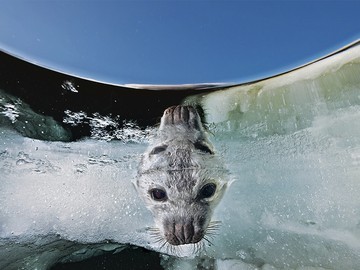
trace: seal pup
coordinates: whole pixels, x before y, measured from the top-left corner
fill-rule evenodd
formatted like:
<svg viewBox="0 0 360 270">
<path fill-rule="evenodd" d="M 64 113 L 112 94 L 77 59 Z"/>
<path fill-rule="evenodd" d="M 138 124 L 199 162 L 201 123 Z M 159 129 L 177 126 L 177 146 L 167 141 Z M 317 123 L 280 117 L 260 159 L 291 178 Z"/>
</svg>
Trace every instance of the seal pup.
<svg viewBox="0 0 360 270">
<path fill-rule="evenodd" d="M 220 222 L 210 220 L 215 207 L 221 199 L 227 186 L 226 174 L 223 166 L 215 154 L 214 149 L 208 137 L 200 116 L 196 109 L 191 106 L 174 106 L 164 110 L 157 136 L 142 156 L 135 185 L 138 192 L 153 215 L 156 227 L 152 229 L 153 235 L 162 246 L 176 246 L 188 244 L 197 244 L 207 242 L 211 243 L 209 239 L 216 230 Z"/>
</svg>

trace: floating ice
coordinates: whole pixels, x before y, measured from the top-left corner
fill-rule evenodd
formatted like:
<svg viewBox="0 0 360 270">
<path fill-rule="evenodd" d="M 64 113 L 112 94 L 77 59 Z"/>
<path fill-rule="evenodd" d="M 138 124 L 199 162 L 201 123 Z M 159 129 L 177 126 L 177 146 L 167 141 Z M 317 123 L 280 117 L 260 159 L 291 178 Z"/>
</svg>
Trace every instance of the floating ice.
<svg viewBox="0 0 360 270">
<path fill-rule="evenodd" d="M 64 90 L 66 90 L 76 93 L 80 92 L 76 89 L 76 88 L 73 82 L 67 80 L 65 81 L 64 81 L 62 85 L 61 85 Z"/>
<path fill-rule="evenodd" d="M 25 136 L 33 138 L 47 140 L 51 140 L 69 141 L 71 137 L 70 132 L 66 130 L 51 117 L 42 115 L 35 112 L 24 102 L 13 96 L 4 92 L 0 88 L 0 126 L 11 128 Z"/>
<path fill-rule="evenodd" d="M 134 122 L 130 121 L 121 121 L 119 116 L 106 115 L 106 116 L 101 115 L 98 113 L 94 113 L 91 115 L 81 111 L 79 112 L 73 112 L 69 110 L 65 111 L 66 116 L 63 120 L 64 123 L 69 124 L 73 126 L 84 124 L 88 124 L 90 128 L 91 138 L 109 141 L 115 139 L 120 140 L 124 142 L 133 142 L 137 143 L 146 142 L 151 135 L 155 132 L 153 128 L 140 129 Z"/>
<path fill-rule="evenodd" d="M 19 116 L 19 112 L 15 104 L 10 104 L 8 103 L 1 106 L 2 111 L 1 112 L 1 114 L 2 114 L 8 118 L 13 123 L 15 123 L 18 116 Z M 0 100 L 3 101 L 3 99 Z M 20 100 L 19 103 L 21 102 Z"/>
</svg>

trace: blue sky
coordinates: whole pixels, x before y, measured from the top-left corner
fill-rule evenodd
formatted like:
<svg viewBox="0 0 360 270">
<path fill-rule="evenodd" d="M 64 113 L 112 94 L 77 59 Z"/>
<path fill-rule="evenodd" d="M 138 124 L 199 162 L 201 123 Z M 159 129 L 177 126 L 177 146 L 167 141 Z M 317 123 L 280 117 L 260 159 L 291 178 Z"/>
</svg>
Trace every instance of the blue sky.
<svg viewBox="0 0 360 270">
<path fill-rule="evenodd" d="M 217 82 L 243 82 L 274 74 L 292 68 L 328 53 L 360 37 L 360 1 L 114 1 L 78 1 L 62 0 L 34 1 L 2 0 L 0 12 L 0 47 L 30 60 L 55 69 L 83 76 L 115 83 L 137 83 L 170 84 Z"/>
</svg>

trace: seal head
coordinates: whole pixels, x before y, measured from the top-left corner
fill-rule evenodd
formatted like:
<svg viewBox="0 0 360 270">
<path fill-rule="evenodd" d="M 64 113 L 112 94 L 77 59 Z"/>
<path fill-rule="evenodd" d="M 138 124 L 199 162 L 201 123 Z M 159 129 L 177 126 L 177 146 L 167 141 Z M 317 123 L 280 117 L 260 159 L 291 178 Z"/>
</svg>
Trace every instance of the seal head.
<svg viewBox="0 0 360 270">
<path fill-rule="evenodd" d="M 200 117 L 196 109 L 191 106 L 176 106 L 166 109 L 163 115 L 157 137 L 150 147 L 143 155 L 139 166 L 136 186 L 139 193 L 152 213 L 156 224 L 156 235 L 159 241 L 173 245 L 195 244 L 204 239 L 212 227 L 210 222 L 214 207 L 218 204 L 224 193 L 226 186 L 223 167 L 214 153 L 214 149 L 208 138 Z"/>
</svg>

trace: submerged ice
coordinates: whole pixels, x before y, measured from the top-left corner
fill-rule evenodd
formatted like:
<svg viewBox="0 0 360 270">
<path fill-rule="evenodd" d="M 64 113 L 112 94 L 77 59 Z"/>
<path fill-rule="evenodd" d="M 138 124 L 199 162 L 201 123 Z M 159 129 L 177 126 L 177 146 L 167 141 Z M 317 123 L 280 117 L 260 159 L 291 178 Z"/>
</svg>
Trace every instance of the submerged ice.
<svg viewBox="0 0 360 270">
<path fill-rule="evenodd" d="M 270 137 L 244 140 L 240 144 L 234 139 L 227 141 L 227 157 L 237 160 L 237 162 L 227 162 L 236 179 L 228 195 L 223 202 L 224 207 L 217 218 L 224 222 L 220 232 L 221 238 L 219 243 L 228 253 L 222 258 L 236 258 L 260 266 L 267 263 L 279 268 L 292 269 L 302 266 L 322 267 L 328 269 L 356 269 L 360 259 L 360 202 L 358 194 L 360 187 L 359 177 L 360 173 L 359 161 L 360 139 L 344 134 L 339 137 L 328 134 L 329 122 L 337 123 L 330 115 L 326 124 L 312 127 L 287 135 L 274 135 Z M 354 125 L 354 112 L 358 122 L 360 115 L 360 107 L 343 111 L 341 117 L 342 127 L 353 131 L 356 135 L 360 130 L 360 125 Z"/>
<path fill-rule="evenodd" d="M 55 141 L 59 140 L 62 141 L 68 141 L 72 138 L 70 132 L 63 127 L 51 117 L 42 115 L 35 112 L 30 108 L 30 106 L 21 100 L 7 93 L 0 89 L 0 127 L 12 129 L 25 136 L 37 139 Z"/>
<path fill-rule="evenodd" d="M 96 243 L 103 249 L 115 250 L 123 245 L 120 243 L 131 243 L 141 246 L 147 246 L 147 237 L 144 230 L 149 219 L 147 211 L 143 210 L 143 206 L 139 203 L 131 181 L 137 165 L 139 154 L 143 149 L 142 145 L 126 145 L 121 142 L 85 141 L 76 143 L 44 142 L 22 137 L 10 131 L 2 131 L 2 143 L 0 153 L 1 185 L 0 190 L 0 203 L 1 207 L 0 216 L 1 223 L 0 232 L 0 269 L 16 269 L 22 267 L 30 269 L 45 269 L 58 260 L 71 256 L 85 258 L 91 255 L 99 248 L 95 245 L 94 251 L 80 252 L 84 247 L 78 243 Z M 64 249 L 53 259 L 49 260 L 57 248 Z M 43 260 L 35 258 L 43 256 Z"/>
<path fill-rule="evenodd" d="M 193 269 L 199 265 L 223 269 L 357 269 L 360 261 L 360 46 L 355 46 L 343 52 L 287 74 L 251 84 L 234 87 L 205 95 L 191 97 L 184 103 L 199 104 L 204 108 L 216 151 L 225 162 L 232 183 L 214 213 L 214 219 L 222 222 L 217 234 L 206 248 L 195 256 L 191 246 L 185 246 L 181 258 L 163 256 L 163 266 L 167 269 Z M 132 186 L 141 153 L 147 148 L 147 133 L 137 143 L 89 139 L 77 142 L 45 142 L 24 137 L 11 130 L 11 124 L 7 123 L 1 129 L 0 164 L 0 269 L 46 269 L 57 261 L 79 260 L 106 251 L 121 252 L 126 243 L 164 252 L 146 230 L 154 224 L 152 218 Z M 87 121 L 95 121 L 96 115 L 87 116 Z"/>
</svg>

